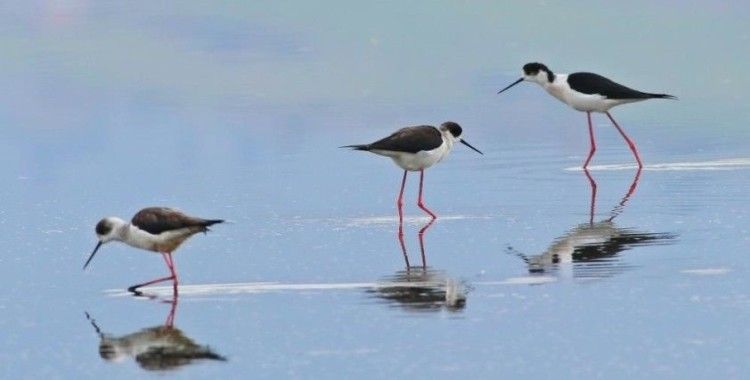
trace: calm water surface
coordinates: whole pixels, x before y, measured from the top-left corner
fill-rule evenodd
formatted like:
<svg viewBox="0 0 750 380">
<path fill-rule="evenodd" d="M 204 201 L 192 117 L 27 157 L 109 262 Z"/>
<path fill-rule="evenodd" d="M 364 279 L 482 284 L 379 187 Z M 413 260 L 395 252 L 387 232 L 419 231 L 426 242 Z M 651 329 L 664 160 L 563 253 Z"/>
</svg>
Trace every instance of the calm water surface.
<svg viewBox="0 0 750 380">
<path fill-rule="evenodd" d="M 746 72 L 748 6 L 716 3 L 565 6 L 522 2 L 499 5 L 452 4 L 370 5 L 290 3 L 276 5 L 128 4 L 68 1 L 7 4 L 1 10 L 0 127 L 2 253 L 0 267 L 4 292 L 0 292 L 0 377 L 5 378 L 249 378 L 582 378 L 748 378 L 750 287 L 748 279 L 750 137 L 745 91 L 750 82 Z M 542 60 L 555 70 L 595 70 L 640 89 L 675 93 L 680 101 L 653 101 L 614 109 L 613 115 L 637 142 L 647 167 L 637 173 L 630 152 L 604 116 L 594 115 L 599 149 L 589 174 L 578 169 L 588 150 L 585 115 L 571 111 L 532 84 L 520 85 L 499 98 L 495 92 L 518 77 L 523 62 Z M 85 273 L 80 268 L 96 242 L 93 225 L 104 215 L 132 216 L 140 207 L 168 204 L 198 215 L 230 221 L 187 242 L 174 257 L 182 282 L 176 303 L 169 286 L 147 289 L 143 298 L 124 293 L 125 287 L 166 273 L 159 257 L 116 244 L 106 245 Z M 441 217 L 431 225 L 416 205 L 417 175 L 408 177 L 403 240 L 399 240 L 395 204 L 401 173 L 388 159 L 336 147 L 376 140 L 400 126 L 460 121 L 467 140 L 485 153 L 484 157 L 459 145 L 449 158 L 426 173 L 425 203 Z"/>
</svg>

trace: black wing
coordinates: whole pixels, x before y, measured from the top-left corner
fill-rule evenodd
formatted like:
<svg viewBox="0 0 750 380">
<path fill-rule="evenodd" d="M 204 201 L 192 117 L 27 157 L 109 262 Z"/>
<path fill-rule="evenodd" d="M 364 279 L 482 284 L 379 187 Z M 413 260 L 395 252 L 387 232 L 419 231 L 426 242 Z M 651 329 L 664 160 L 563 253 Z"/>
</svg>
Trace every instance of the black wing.
<svg viewBox="0 0 750 380">
<path fill-rule="evenodd" d="M 140 210 L 132 219 L 130 223 L 140 229 L 155 235 L 163 232 L 168 231 L 191 227 L 198 227 L 204 230 L 211 225 L 222 222 L 222 220 L 211 220 L 194 217 L 185 214 L 178 210 L 165 207 L 151 207 Z"/>
<path fill-rule="evenodd" d="M 583 245 L 575 248 L 573 254 L 573 261 L 580 262 L 593 261 L 604 258 L 614 256 L 621 252 L 638 246 L 661 245 L 671 244 L 678 236 L 670 233 L 647 233 L 635 232 L 628 229 L 621 229 L 619 235 L 600 243 Z"/>
<path fill-rule="evenodd" d="M 415 153 L 426 150 L 431 150 L 440 146 L 443 142 L 440 131 L 436 127 L 424 125 L 425 126 L 416 126 L 403 128 L 386 137 L 371 144 L 367 145 L 368 150 L 383 150 L 400 152 Z"/>
<path fill-rule="evenodd" d="M 573 90 L 586 94 L 598 94 L 610 99 L 638 99 L 661 98 L 672 98 L 672 95 L 646 93 L 626 87 L 600 75 L 586 72 L 571 73 L 567 79 L 568 83 Z"/>
</svg>

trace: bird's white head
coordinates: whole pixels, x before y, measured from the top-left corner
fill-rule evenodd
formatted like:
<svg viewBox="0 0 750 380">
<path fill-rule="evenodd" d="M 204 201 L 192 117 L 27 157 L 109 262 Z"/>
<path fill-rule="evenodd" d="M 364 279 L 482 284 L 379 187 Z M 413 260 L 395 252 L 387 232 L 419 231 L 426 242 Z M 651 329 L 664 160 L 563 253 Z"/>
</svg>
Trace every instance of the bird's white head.
<svg viewBox="0 0 750 380">
<path fill-rule="evenodd" d="M 553 82 L 555 78 L 555 74 L 545 65 L 541 63 L 534 62 L 528 63 L 523 66 L 523 76 L 498 92 L 499 94 L 505 91 L 523 81 L 533 82 L 538 84 L 544 86 Z"/>
<path fill-rule="evenodd" d="M 99 240 L 95 248 L 84 265 L 84 269 L 86 268 L 93 258 L 96 253 L 102 245 L 113 240 L 122 240 L 122 228 L 127 225 L 127 222 L 117 217 L 107 217 L 100 220 L 97 224 L 95 229 L 98 240 Z"/>
<path fill-rule="evenodd" d="M 483 154 L 482 152 L 475 148 L 467 142 L 461 137 L 462 133 L 462 129 L 459 124 L 451 121 L 449 121 L 441 124 L 439 129 L 441 133 L 447 141 L 449 141 L 451 145 L 456 142 L 460 142 L 478 153 Z"/>
</svg>

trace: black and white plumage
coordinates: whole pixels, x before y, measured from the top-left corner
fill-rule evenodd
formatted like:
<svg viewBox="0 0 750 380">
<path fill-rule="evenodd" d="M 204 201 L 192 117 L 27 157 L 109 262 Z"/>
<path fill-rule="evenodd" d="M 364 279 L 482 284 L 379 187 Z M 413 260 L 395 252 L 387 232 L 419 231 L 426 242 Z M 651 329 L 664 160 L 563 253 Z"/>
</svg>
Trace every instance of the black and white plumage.
<svg viewBox="0 0 750 380">
<path fill-rule="evenodd" d="M 366 151 L 392 158 L 397 165 L 406 171 L 418 171 L 428 168 L 441 160 L 449 154 L 455 142 L 459 142 L 482 154 L 482 153 L 461 138 L 462 132 L 460 125 L 454 122 L 445 122 L 438 128 L 427 125 L 408 127 L 403 128 L 384 138 L 369 144 L 343 146 L 347 148 Z"/>
<path fill-rule="evenodd" d="M 656 98 L 676 99 L 673 95 L 643 92 L 622 85 L 598 74 L 586 72 L 580 72 L 569 74 L 557 74 L 551 71 L 546 65 L 539 63 L 529 63 L 523 66 L 523 77 L 497 93 L 501 93 L 523 81 L 529 81 L 541 85 L 549 94 L 579 111 L 588 112 L 606 112 L 611 108 L 618 105 Z"/>
<path fill-rule="evenodd" d="M 100 357 L 109 362 L 119 362 L 129 357 L 133 358 L 143 369 L 157 371 L 173 370 L 183 366 L 202 361 L 227 361 L 225 357 L 213 351 L 209 346 L 199 344 L 179 329 L 170 325 L 161 325 L 142 329 L 132 333 L 120 336 L 104 333 L 90 316 L 86 312 L 86 316 L 100 337 L 99 348 Z"/>
<path fill-rule="evenodd" d="M 638 163 L 639 167 L 643 167 L 634 143 L 626 135 L 608 112 L 611 108 L 619 105 L 651 99 L 677 99 L 670 94 L 644 92 L 627 87 L 595 73 L 583 72 L 568 74 L 556 74 L 544 64 L 534 62 L 523 65 L 523 76 L 497 93 L 499 94 L 523 81 L 528 81 L 536 83 L 543 87 L 549 94 L 578 111 L 587 112 L 588 116 L 591 142 L 591 151 L 584 165 L 585 169 L 596 150 L 590 118 L 590 112 L 596 112 L 605 113 L 610 119 L 627 142 Z"/>
<path fill-rule="evenodd" d="M 468 291 L 464 282 L 458 279 L 448 276 L 445 272 L 426 268 L 399 270 L 395 275 L 387 277 L 379 281 L 375 287 L 367 290 L 368 293 L 394 306 L 399 306 L 408 311 L 429 312 L 427 311 L 438 312 L 444 310 L 455 312 L 463 310 L 466 305 Z"/>
<path fill-rule="evenodd" d="M 616 226 L 610 219 L 601 222 L 580 224 L 559 237 L 541 254 L 527 255 L 509 248 L 509 252 L 514 253 L 526 262 L 529 273 L 557 272 L 560 276 L 565 275 L 559 270 L 572 271 L 573 277 L 594 278 L 608 277 L 618 273 L 631 266 L 620 262 L 619 254 L 630 249 L 642 246 L 670 244 L 677 236 L 670 233 L 654 233 L 637 231 L 631 228 L 623 228 Z"/>
<path fill-rule="evenodd" d="M 443 137 L 441 131 L 437 128 L 427 125 L 421 126 L 405 127 L 382 139 L 370 144 L 351 146 L 359 150 L 367 150 L 396 151 L 416 154 L 420 151 L 429 151 L 440 147 L 443 143 Z"/>
<path fill-rule="evenodd" d="M 439 162 L 449 154 L 456 142 L 460 142 L 478 153 L 483 153 L 472 146 L 462 138 L 462 128 L 456 122 L 445 122 L 438 128 L 427 125 L 408 127 L 400 129 L 389 136 L 369 144 L 348 145 L 342 147 L 357 150 L 366 151 L 391 158 L 396 164 L 404 170 L 400 193 L 397 202 L 400 220 L 402 220 L 402 201 L 407 171 L 420 171 L 420 181 L 418 201 L 418 205 L 434 219 L 436 215 L 424 206 L 422 199 L 422 189 L 424 174 L 424 170 Z"/>
<path fill-rule="evenodd" d="M 190 216 L 176 209 L 164 207 L 150 207 L 141 210 L 132 217 L 131 222 L 132 225 L 142 230 L 154 235 L 159 235 L 165 232 L 172 232 L 185 229 L 189 232 L 193 233 L 202 232 L 207 232 L 209 226 L 223 222 L 223 220 L 217 219 L 206 219 Z M 161 251 L 157 249 L 154 251 Z"/>
<path fill-rule="evenodd" d="M 220 219 L 205 219 L 188 215 L 176 209 L 164 207 L 147 207 L 135 214 L 130 223 L 116 217 L 106 217 L 98 222 L 95 229 L 99 241 L 84 265 L 84 269 L 88 266 L 96 253 L 102 245 L 111 241 L 120 241 L 133 247 L 162 254 L 171 272 L 172 276 L 160 280 L 174 279 L 176 284 L 176 275 L 171 255 L 183 242 L 196 233 L 207 232 L 209 226 L 224 222 Z M 131 287 L 132 289 L 156 282 L 150 282 Z"/>
<path fill-rule="evenodd" d="M 623 212 L 627 203 L 636 190 L 642 172 L 638 170 L 626 193 L 617 205 L 613 207 L 606 218 L 598 222 L 594 221 L 596 214 L 597 183 L 588 171 L 584 171 L 591 187 L 591 196 L 589 206 L 589 221 L 571 228 L 568 232 L 554 240 L 552 244 L 543 253 L 534 255 L 526 255 L 509 247 L 508 252 L 516 255 L 526 262 L 529 273 L 541 273 L 550 272 L 560 276 L 572 273 L 574 277 L 594 278 L 607 277 L 618 273 L 632 266 L 620 262 L 618 255 L 622 252 L 635 247 L 651 245 L 670 244 L 678 235 L 671 233 L 655 233 L 641 232 L 631 228 L 623 228 L 616 226 L 614 219 Z"/>
<path fill-rule="evenodd" d="M 635 90 L 615 82 L 598 74 L 586 72 L 576 72 L 568 75 L 567 82 L 570 88 L 574 91 L 588 95 L 600 95 L 607 99 L 614 100 L 631 100 L 636 101 L 657 98 L 664 98 L 675 99 L 673 95 L 650 93 Z"/>
</svg>

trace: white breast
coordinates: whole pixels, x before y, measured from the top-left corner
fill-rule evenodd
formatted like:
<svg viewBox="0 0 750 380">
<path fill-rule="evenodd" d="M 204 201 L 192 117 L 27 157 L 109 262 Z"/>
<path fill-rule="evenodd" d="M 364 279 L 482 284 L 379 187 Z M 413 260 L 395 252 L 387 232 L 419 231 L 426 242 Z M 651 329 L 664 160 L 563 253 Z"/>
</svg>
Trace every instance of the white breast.
<svg viewBox="0 0 750 380">
<path fill-rule="evenodd" d="M 183 242 L 192 235 L 197 232 L 195 229 L 185 228 L 162 232 L 161 234 L 155 235 L 129 224 L 126 234 L 123 239 L 125 243 L 131 246 L 149 251 L 160 252 L 171 252 L 177 248 Z"/>
<path fill-rule="evenodd" d="M 435 149 L 430 151 L 421 151 L 415 154 L 404 154 L 391 157 L 398 166 L 405 170 L 412 171 L 419 171 L 430 167 L 439 162 L 448 155 L 449 151 L 447 148 L 445 142 L 442 145 Z"/>
<path fill-rule="evenodd" d="M 398 152 L 373 150 L 372 152 L 381 155 L 389 157 L 401 168 L 408 171 L 418 171 L 426 169 L 439 162 L 449 154 L 453 144 L 451 140 L 447 142 L 444 138 L 443 143 L 438 147 L 429 151 L 422 151 L 415 153 Z"/>
<path fill-rule="evenodd" d="M 158 252 L 156 248 L 159 239 L 154 235 L 151 234 L 132 225 L 128 225 L 128 229 L 123 237 L 123 241 L 130 246 L 146 250 Z"/>
</svg>

